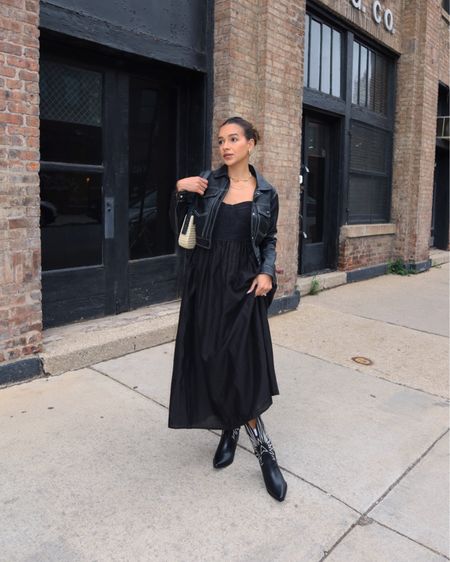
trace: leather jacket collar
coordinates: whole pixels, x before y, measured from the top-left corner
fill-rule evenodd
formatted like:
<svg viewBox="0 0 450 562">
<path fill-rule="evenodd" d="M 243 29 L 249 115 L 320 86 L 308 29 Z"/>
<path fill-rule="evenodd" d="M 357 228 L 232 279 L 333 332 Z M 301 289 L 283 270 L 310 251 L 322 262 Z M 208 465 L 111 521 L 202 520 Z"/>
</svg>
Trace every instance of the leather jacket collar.
<svg viewBox="0 0 450 562">
<path fill-rule="evenodd" d="M 256 177 L 257 182 L 258 190 L 264 191 L 265 190 L 269 190 L 273 189 L 272 187 L 258 171 L 253 165 L 249 164 L 249 168 L 253 176 Z M 212 176 L 217 179 L 221 177 L 228 177 L 228 166 L 227 167 L 226 163 L 212 172 Z"/>
</svg>

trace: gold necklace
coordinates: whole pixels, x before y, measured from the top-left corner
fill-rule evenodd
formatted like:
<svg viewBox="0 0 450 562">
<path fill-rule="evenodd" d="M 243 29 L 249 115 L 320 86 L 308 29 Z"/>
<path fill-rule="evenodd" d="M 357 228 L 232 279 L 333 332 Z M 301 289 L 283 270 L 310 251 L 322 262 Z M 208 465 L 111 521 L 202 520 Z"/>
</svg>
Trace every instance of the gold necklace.
<svg viewBox="0 0 450 562">
<path fill-rule="evenodd" d="M 231 180 L 239 182 L 242 181 L 250 181 L 250 178 L 251 180 L 253 176 L 251 174 L 248 178 L 244 179 L 234 178 L 230 176 L 229 177 Z"/>
</svg>

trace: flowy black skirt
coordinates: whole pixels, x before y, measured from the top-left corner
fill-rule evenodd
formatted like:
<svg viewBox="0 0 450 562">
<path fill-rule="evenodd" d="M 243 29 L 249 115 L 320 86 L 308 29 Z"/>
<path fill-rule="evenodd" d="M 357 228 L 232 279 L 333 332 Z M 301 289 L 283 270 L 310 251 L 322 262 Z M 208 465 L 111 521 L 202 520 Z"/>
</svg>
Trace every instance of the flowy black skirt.
<svg viewBox="0 0 450 562">
<path fill-rule="evenodd" d="M 276 286 L 266 296 L 256 297 L 254 293 L 247 293 L 259 269 L 250 238 L 250 223 L 251 201 L 235 205 L 222 204 L 216 222 L 211 250 L 198 247 L 188 253 L 175 349 L 170 396 L 168 427 L 176 428 L 232 429 L 239 426 L 261 414 L 271 406 L 273 395 L 279 394 L 273 359 L 272 344 L 267 314 L 268 307 L 273 299 Z"/>
</svg>

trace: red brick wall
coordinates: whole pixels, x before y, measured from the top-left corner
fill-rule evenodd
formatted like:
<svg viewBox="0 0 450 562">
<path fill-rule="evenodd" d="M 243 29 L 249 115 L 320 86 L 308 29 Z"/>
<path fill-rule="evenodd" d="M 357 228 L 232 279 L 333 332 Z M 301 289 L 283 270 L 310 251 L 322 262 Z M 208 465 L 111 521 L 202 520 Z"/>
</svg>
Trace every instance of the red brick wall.
<svg viewBox="0 0 450 562">
<path fill-rule="evenodd" d="M 411 0 L 402 15 L 402 55 L 398 62 L 393 180 L 392 216 L 397 226 L 397 232 L 394 254 L 404 260 L 418 262 L 428 259 L 430 230 L 432 207 L 433 181 L 435 153 L 440 37 L 441 15 L 441 0 L 429 0 L 425 3 L 419 0 Z"/>
<path fill-rule="evenodd" d="M 39 351 L 41 343 L 41 315 L 39 201 L 38 169 L 39 165 L 39 117 L 38 61 L 39 57 L 38 24 L 39 0 L 1 0 L 0 5 L 0 362 L 22 358 Z"/>
<path fill-rule="evenodd" d="M 439 29 L 440 29 L 440 41 L 438 54 L 439 62 L 439 80 L 448 86 L 450 85 L 450 62 L 449 58 L 450 50 L 450 16 L 442 7 L 441 12 L 441 16 Z"/>
<path fill-rule="evenodd" d="M 262 142 L 257 145 L 252 161 L 279 192 L 280 204 L 277 267 L 283 271 L 278 275 L 279 287 L 277 296 L 290 295 L 294 291 L 297 275 L 297 254 L 299 189 L 298 178 L 300 167 L 303 49 L 305 2 L 290 0 L 239 0 L 216 0 L 215 6 L 214 101 L 214 121 L 213 140 L 217 135 L 217 127 L 226 118 L 233 115 L 241 115 L 254 123 L 262 135 Z M 215 150 L 213 157 L 214 165 L 220 164 Z"/>
<path fill-rule="evenodd" d="M 339 242 L 338 270 L 345 271 L 381 264 L 385 264 L 392 258 L 393 250 L 394 236 L 391 234 L 384 235 L 355 237 L 354 238 L 341 236 Z"/>
</svg>

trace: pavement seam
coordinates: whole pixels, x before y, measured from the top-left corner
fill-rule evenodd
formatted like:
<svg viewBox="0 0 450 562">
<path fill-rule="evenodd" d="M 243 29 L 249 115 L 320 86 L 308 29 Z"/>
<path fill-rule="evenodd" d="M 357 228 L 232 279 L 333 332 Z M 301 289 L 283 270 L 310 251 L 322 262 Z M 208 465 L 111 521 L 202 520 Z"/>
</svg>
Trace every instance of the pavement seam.
<svg viewBox="0 0 450 562">
<path fill-rule="evenodd" d="M 448 560 L 450 559 L 447 555 L 415 539 L 377 520 L 373 518 L 369 518 L 375 523 L 413 542 L 429 550 L 438 555 L 443 557 Z"/>
<path fill-rule="evenodd" d="M 390 492 L 393 488 L 397 486 L 399 482 L 405 478 L 413 468 L 415 468 L 424 457 L 435 447 L 438 442 L 442 439 L 449 433 L 448 427 L 440 436 L 436 438 L 430 446 L 412 463 L 410 465 L 385 491 L 366 511 L 364 514 L 366 515 L 380 503 Z"/>
<path fill-rule="evenodd" d="M 369 320 L 371 320 L 398 327 L 425 334 L 442 338 L 448 340 L 449 336 L 447 335 L 437 333 L 417 328 L 413 328 L 413 327 L 395 323 L 387 320 L 381 320 L 375 319 L 361 315 L 354 314 L 355 316 Z"/>
<path fill-rule="evenodd" d="M 167 410 L 167 406 L 163 404 L 157 400 L 146 394 L 136 388 L 131 387 L 128 385 L 108 374 L 102 371 L 97 368 L 91 366 L 89 369 L 111 380 L 112 381 L 117 383 L 131 391 L 145 398 L 162 407 Z"/>
<path fill-rule="evenodd" d="M 384 372 L 371 366 L 370 372 L 365 372 L 350 365 L 346 365 L 309 353 L 305 351 L 301 351 L 286 345 L 280 344 L 275 341 L 274 340 L 273 345 L 299 354 L 303 354 L 318 360 L 341 367 L 350 369 L 355 372 L 359 373 L 366 376 L 371 376 L 389 383 L 393 384 L 412 390 L 423 393 L 429 396 L 442 399 L 448 404 L 450 404 L 450 399 L 446 396 L 437 394 L 418 388 L 413 387 L 403 383 L 391 380 L 380 375 Z M 375 373 L 382 373 L 379 375 Z"/>
<path fill-rule="evenodd" d="M 356 526 L 364 526 L 370 524 L 375 523 L 416 544 L 438 555 L 443 557 L 448 560 L 450 560 L 448 556 L 424 544 L 419 541 L 412 538 L 392 528 L 387 525 L 382 523 L 375 519 L 361 515 L 361 517 L 349 527 L 349 528 L 333 545 L 329 550 L 324 551 L 324 556 L 321 557 L 318 562 L 321 562 L 327 558 L 331 553 Z"/>
<path fill-rule="evenodd" d="M 361 516 L 361 512 L 343 500 L 310 481 L 295 473 L 289 469 L 279 464 L 280 469 L 284 471 L 299 480 L 315 488 L 330 498 L 332 498 Z M 162 407 L 167 411 L 169 408 L 165 405 L 144 393 L 128 385 L 108 374 L 96 368 L 89 367 L 91 370 L 117 383 L 131 391 L 136 393 Z M 254 456 L 254 451 L 239 443 L 236 446 Z M 215 432 L 220 430 L 209 429 L 208 431 L 219 437 L 221 436 Z"/>
<path fill-rule="evenodd" d="M 357 314 L 352 312 L 348 312 L 337 309 L 327 306 L 309 303 L 304 303 L 313 307 L 318 308 L 324 311 L 330 311 L 352 317 L 361 318 L 371 321 L 392 326 L 417 332 L 446 339 L 450 336 L 431 332 L 417 328 L 396 323 L 391 321 L 374 318 L 365 316 L 361 314 Z M 301 304 L 296 311 L 301 312 Z"/>
<path fill-rule="evenodd" d="M 403 472 L 387 489 L 366 511 L 362 513 L 360 518 L 347 529 L 328 551 L 324 551 L 325 555 L 317 562 L 321 562 L 326 559 L 329 555 L 357 525 L 365 525 L 374 522 L 419 545 L 449 560 L 449 557 L 431 547 L 424 544 L 417 540 L 412 538 L 381 522 L 371 517 L 368 517 L 368 513 L 372 510 L 389 494 L 392 489 L 398 485 L 400 481 L 404 479 L 407 475 L 428 453 L 449 431 L 448 428 Z"/>
</svg>

